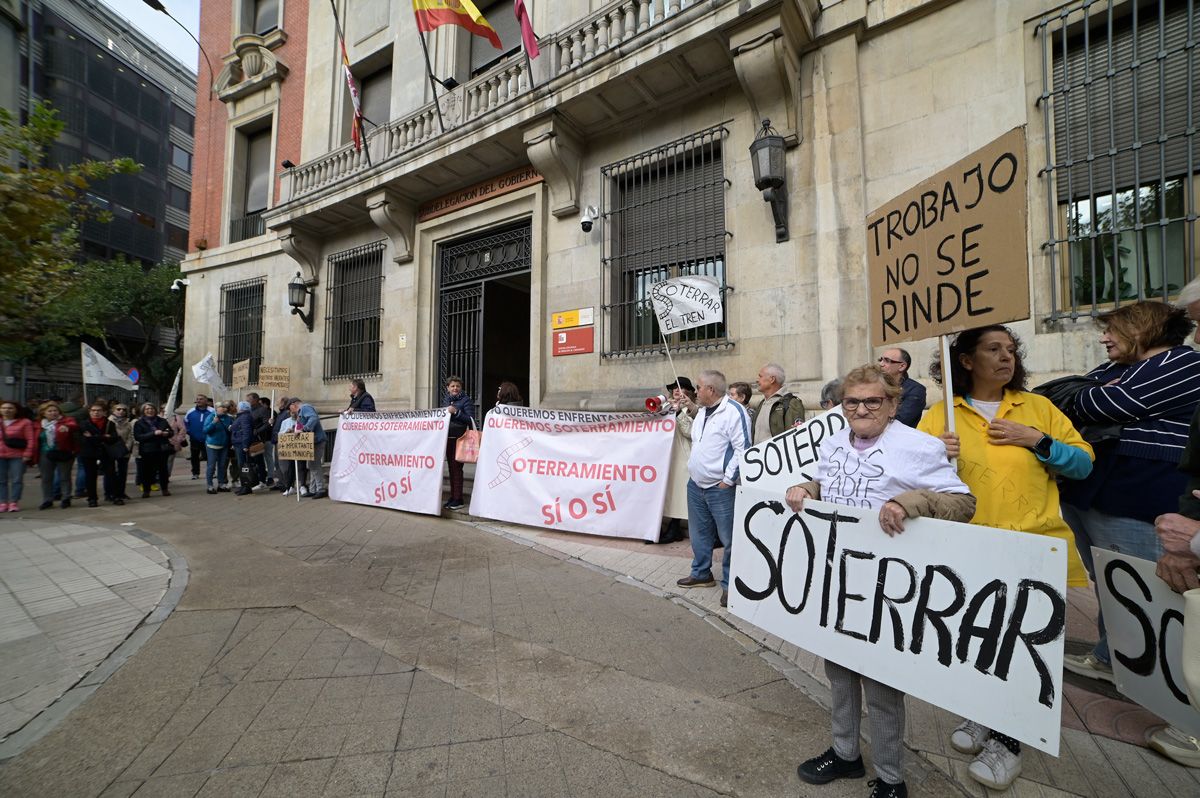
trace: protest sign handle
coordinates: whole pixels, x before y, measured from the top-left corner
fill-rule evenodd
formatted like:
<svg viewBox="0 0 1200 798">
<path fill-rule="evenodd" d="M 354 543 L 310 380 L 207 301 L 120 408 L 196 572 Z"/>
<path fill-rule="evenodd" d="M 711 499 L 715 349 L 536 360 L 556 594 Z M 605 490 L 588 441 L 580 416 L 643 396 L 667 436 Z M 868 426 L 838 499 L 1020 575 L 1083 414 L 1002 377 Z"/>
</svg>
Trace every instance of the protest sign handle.
<svg viewBox="0 0 1200 798">
<path fill-rule="evenodd" d="M 951 351 L 949 335 L 943 335 L 939 337 L 941 350 L 942 378 L 943 395 L 945 411 L 946 427 L 945 431 L 952 434 L 956 432 L 955 425 L 954 397 L 952 379 L 952 370 L 950 365 Z M 957 458 L 950 458 L 951 463 L 957 470 Z"/>
<path fill-rule="evenodd" d="M 300 484 L 299 459 L 294 461 L 295 477 L 295 494 L 297 503 L 299 503 L 301 498 L 300 491 Z"/>
<path fill-rule="evenodd" d="M 674 382 L 678 387 L 679 377 L 678 371 L 675 366 L 670 351 L 669 344 L 660 324 L 658 324 L 660 335 L 664 344 L 664 350 L 667 356 L 671 369 L 671 371 L 674 376 Z"/>
</svg>

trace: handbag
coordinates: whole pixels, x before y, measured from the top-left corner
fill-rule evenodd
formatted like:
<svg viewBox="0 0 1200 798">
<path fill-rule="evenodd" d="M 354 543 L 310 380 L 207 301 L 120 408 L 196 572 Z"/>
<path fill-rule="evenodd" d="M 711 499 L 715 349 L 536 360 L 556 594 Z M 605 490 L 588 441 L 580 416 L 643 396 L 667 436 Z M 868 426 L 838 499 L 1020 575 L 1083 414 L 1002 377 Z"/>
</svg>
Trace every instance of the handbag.
<svg viewBox="0 0 1200 798">
<path fill-rule="evenodd" d="M 127 447 L 123 440 L 117 440 L 115 443 L 104 444 L 104 450 L 107 457 L 112 460 L 119 460 L 128 456 L 129 452 Z"/>
<path fill-rule="evenodd" d="M 257 469 L 252 465 L 248 463 L 240 467 L 239 472 L 239 483 L 246 489 L 251 489 L 259 484 Z"/>
<path fill-rule="evenodd" d="M 24 437 L 11 437 L 6 435 L 3 439 L 6 447 L 15 450 L 24 450 L 28 444 Z"/>
<path fill-rule="evenodd" d="M 247 450 L 249 455 L 256 456 L 263 454 L 265 450 L 265 445 L 262 441 L 251 443 Z"/>
<path fill-rule="evenodd" d="M 455 458 L 458 463 L 477 463 L 481 441 L 481 434 L 475 426 L 473 417 L 470 421 L 471 428 L 465 431 L 457 440 L 455 448 Z"/>
</svg>

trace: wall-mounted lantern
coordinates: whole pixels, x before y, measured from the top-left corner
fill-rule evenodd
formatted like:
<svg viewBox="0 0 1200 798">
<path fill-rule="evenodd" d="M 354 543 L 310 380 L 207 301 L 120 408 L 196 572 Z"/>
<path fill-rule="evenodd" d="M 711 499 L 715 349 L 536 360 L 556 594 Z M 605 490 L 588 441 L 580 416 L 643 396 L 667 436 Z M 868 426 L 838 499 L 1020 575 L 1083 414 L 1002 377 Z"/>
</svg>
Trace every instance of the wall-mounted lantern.
<svg viewBox="0 0 1200 798">
<path fill-rule="evenodd" d="M 297 272 L 295 279 L 288 284 L 288 301 L 293 315 L 299 315 L 311 334 L 314 328 L 314 313 L 306 313 L 304 309 L 313 293 L 303 281 L 299 272 Z"/>
<path fill-rule="evenodd" d="M 762 119 L 762 126 L 749 149 L 750 151 L 756 188 L 763 192 L 763 199 L 770 204 L 774 220 L 777 243 L 787 241 L 789 237 L 787 217 L 787 194 L 785 186 L 784 139 L 776 130 L 771 127 L 769 119 Z"/>
</svg>

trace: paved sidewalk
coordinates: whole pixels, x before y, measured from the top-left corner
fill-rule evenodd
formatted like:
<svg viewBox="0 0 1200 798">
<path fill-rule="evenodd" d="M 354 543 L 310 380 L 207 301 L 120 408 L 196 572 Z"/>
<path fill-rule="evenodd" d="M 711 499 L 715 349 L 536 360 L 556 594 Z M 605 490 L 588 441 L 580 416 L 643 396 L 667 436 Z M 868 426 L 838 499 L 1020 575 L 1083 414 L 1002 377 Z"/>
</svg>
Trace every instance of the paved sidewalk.
<svg viewBox="0 0 1200 798">
<path fill-rule="evenodd" d="M 25 512 L 0 515 L 0 742 L 23 727 L 101 663 L 159 603 L 171 579 L 166 554 L 144 540 L 109 526 L 86 523 L 57 523 Z"/>
<path fill-rule="evenodd" d="M 969 795 L 1069 796 L 1145 796 L 1149 798 L 1200 796 L 1200 769 L 1183 768 L 1143 746 L 1146 733 L 1165 722 L 1116 693 L 1115 687 L 1066 673 L 1064 682 L 1063 737 L 1059 758 L 1025 747 L 1022 777 L 1005 793 L 985 789 L 966 774 L 970 758 L 951 749 L 947 738 L 961 718 L 910 696 L 908 700 L 906 743 L 949 777 Z M 568 559 L 614 572 L 674 599 L 695 605 L 716 616 L 779 656 L 778 668 L 828 707 L 828 684 L 821 659 L 735 617 L 719 606 L 719 588 L 680 590 L 674 581 L 688 574 L 692 555 L 689 541 L 653 546 L 634 541 L 552 531 L 454 514 L 473 525 Z M 1069 589 L 1068 652 L 1089 652 L 1096 637 L 1096 597 L 1090 588 Z"/>
</svg>

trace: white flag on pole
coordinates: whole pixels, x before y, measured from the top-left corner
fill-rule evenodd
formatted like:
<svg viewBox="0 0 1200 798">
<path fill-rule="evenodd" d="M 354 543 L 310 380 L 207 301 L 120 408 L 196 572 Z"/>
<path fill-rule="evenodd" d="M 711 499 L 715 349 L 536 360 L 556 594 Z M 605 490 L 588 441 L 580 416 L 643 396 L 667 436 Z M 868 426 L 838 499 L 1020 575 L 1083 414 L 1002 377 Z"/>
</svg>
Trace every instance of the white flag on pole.
<svg viewBox="0 0 1200 798">
<path fill-rule="evenodd" d="M 198 382 L 208 384 L 214 392 L 224 394 L 229 392 L 220 375 L 215 358 L 210 351 L 204 358 L 192 367 L 194 379 Z"/>
<path fill-rule="evenodd" d="M 169 414 L 174 411 L 181 382 L 182 369 L 180 368 L 177 373 L 171 389 L 165 406 L 166 408 L 165 413 Z"/>
<path fill-rule="evenodd" d="M 121 369 L 85 343 L 81 342 L 81 354 L 84 382 L 91 385 L 106 385 L 118 387 L 128 390 L 136 390 L 136 384 Z"/>
<path fill-rule="evenodd" d="M 689 275 L 669 279 L 653 285 L 650 292 L 653 307 L 664 335 L 723 321 L 723 298 L 719 282 L 714 277 Z"/>
</svg>

